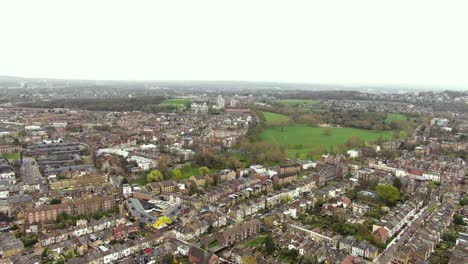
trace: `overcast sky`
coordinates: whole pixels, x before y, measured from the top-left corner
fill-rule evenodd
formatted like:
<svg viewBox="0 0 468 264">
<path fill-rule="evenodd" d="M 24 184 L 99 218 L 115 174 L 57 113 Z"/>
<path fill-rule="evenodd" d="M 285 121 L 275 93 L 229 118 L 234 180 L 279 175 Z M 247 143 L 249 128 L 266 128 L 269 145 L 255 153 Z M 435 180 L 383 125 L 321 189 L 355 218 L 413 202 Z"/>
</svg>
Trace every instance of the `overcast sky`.
<svg viewBox="0 0 468 264">
<path fill-rule="evenodd" d="M 92 0 L 64 1 L 40 1 L 2 0 L 0 6 L 0 75 L 89 79 L 204 80 L 246 80 L 352 84 L 417 85 L 468 87 L 468 1 L 412 1 L 406 0 L 378 1 L 374 0 L 332 1 L 297 1 L 213 0 L 115 1 Z"/>
</svg>

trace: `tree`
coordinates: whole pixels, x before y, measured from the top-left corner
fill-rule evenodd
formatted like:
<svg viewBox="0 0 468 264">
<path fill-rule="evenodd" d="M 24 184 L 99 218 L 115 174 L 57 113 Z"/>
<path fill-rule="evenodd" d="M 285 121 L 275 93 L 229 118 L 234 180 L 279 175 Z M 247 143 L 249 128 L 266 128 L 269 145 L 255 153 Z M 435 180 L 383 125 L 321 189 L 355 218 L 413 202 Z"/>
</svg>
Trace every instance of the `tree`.
<svg viewBox="0 0 468 264">
<path fill-rule="evenodd" d="M 168 177 L 169 173 L 168 169 L 170 165 L 170 161 L 167 155 L 161 155 L 158 161 L 158 167 L 159 171 L 164 175 L 162 176 L 167 175 Z"/>
<path fill-rule="evenodd" d="M 178 180 L 182 179 L 183 175 L 183 174 L 179 169 L 175 169 L 171 171 L 175 179 Z"/>
<path fill-rule="evenodd" d="M 365 145 L 364 141 L 359 137 L 353 136 L 346 141 L 345 146 L 348 148 L 359 148 Z"/>
<path fill-rule="evenodd" d="M 93 219 L 98 220 L 102 218 L 103 216 L 104 218 L 104 213 L 102 211 L 98 211 L 96 212 L 92 215 Z"/>
<path fill-rule="evenodd" d="M 220 181 L 220 176 L 219 174 L 215 174 L 214 176 L 213 174 L 213 185 L 216 186 Z"/>
<path fill-rule="evenodd" d="M 21 144 L 18 138 L 14 138 L 13 145 L 18 146 L 22 145 Z"/>
<path fill-rule="evenodd" d="M 213 225 L 209 224 L 211 225 L 208 226 L 207 233 L 210 234 L 213 232 L 213 227 L 214 229 Z"/>
<path fill-rule="evenodd" d="M 263 220 L 265 225 L 272 228 L 273 226 L 274 228 L 273 217 L 270 216 L 266 216 Z"/>
<path fill-rule="evenodd" d="M 289 195 L 283 195 L 280 197 L 280 201 L 283 203 L 288 203 L 292 201 L 292 197 Z"/>
<path fill-rule="evenodd" d="M 273 255 L 276 249 L 276 247 L 271 236 L 272 235 L 270 235 L 265 238 L 265 250 L 267 255 Z"/>
<path fill-rule="evenodd" d="M 209 173 L 209 168 L 205 166 L 199 168 L 199 173 L 204 176 L 208 175 Z"/>
<path fill-rule="evenodd" d="M 460 214 L 456 214 L 454 217 L 454 224 L 457 225 L 463 225 L 464 223 L 464 219 L 462 215 Z"/>
<path fill-rule="evenodd" d="M 299 255 L 299 254 L 298 250 L 293 249 L 289 250 L 286 248 L 279 250 L 279 258 L 283 259 L 287 259 L 289 263 L 299 263 L 298 259 Z"/>
<path fill-rule="evenodd" d="M 393 180 L 392 185 L 398 189 L 399 190 L 401 190 L 402 184 L 403 186 L 401 179 L 397 177 L 396 176 Z"/>
<path fill-rule="evenodd" d="M 460 201 L 460 205 L 463 206 L 468 205 L 468 196 L 463 197 Z"/>
<path fill-rule="evenodd" d="M 193 195 L 193 194 L 197 193 L 197 188 L 195 184 L 189 184 L 189 195 Z"/>
<path fill-rule="evenodd" d="M 35 245 L 38 241 L 38 239 L 37 235 L 33 234 L 29 234 L 27 235 L 21 239 L 25 247 L 31 247 Z"/>
<path fill-rule="evenodd" d="M 385 202 L 390 205 L 394 205 L 396 201 L 400 199 L 400 192 L 397 188 L 392 185 L 388 184 L 384 185 L 378 185 L 376 188 L 376 192 L 379 197 Z"/>
<path fill-rule="evenodd" d="M 47 258 L 50 253 L 50 249 L 47 247 L 45 247 L 42 252 L 41 255 L 42 258 Z"/>
<path fill-rule="evenodd" d="M 457 234 L 456 233 L 452 231 L 450 231 L 446 232 L 443 236 L 443 240 L 448 242 L 455 243 L 457 238 Z"/>
<path fill-rule="evenodd" d="M 73 249 L 68 250 L 65 254 L 65 257 L 67 260 L 72 258 L 76 256 L 76 255 Z"/>
<path fill-rule="evenodd" d="M 61 199 L 57 198 L 53 198 L 50 202 L 51 205 L 57 204 L 61 204 Z"/>
<path fill-rule="evenodd" d="M 169 253 L 165 255 L 164 254 L 162 261 L 163 264 L 173 264 L 174 259 L 174 255 L 173 255 Z"/>
<path fill-rule="evenodd" d="M 156 170 L 153 170 L 149 173 L 146 176 L 146 180 L 149 182 L 159 181 L 163 180 L 163 176 L 161 172 L 160 171 L 155 169 Z"/>
<path fill-rule="evenodd" d="M 381 152 L 381 156 L 387 159 L 392 159 L 396 157 L 397 157 L 398 153 L 394 150 L 389 149 L 385 149 L 379 152 L 380 154 Z"/>
</svg>

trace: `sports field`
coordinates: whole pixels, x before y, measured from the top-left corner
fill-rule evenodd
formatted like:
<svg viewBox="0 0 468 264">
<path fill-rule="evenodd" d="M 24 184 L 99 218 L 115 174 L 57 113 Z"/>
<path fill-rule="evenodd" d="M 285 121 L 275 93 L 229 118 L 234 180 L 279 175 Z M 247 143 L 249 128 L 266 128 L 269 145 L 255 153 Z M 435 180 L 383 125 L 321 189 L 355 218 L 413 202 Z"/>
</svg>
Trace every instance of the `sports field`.
<svg viewBox="0 0 468 264">
<path fill-rule="evenodd" d="M 265 116 L 265 121 L 267 125 L 271 125 L 289 121 L 289 117 L 285 115 L 274 113 L 270 112 L 262 111 L 264 118 Z"/>
<path fill-rule="evenodd" d="M 190 103 L 191 101 L 187 99 L 169 99 L 162 101 L 160 105 L 163 106 L 184 106 Z"/>
<path fill-rule="evenodd" d="M 261 139 L 276 142 L 285 148 L 287 156 L 290 158 L 295 158 L 297 152 L 301 158 L 306 158 L 306 154 L 311 150 L 321 145 L 327 148 L 328 150 L 333 146 L 340 144 L 345 144 L 348 139 L 354 136 L 362 138 L 366 142 L 377 140 L 381 136 L 385 138 L 391 138 L 392 134 L 392 131 L 375 131 L 351 128 L 328 128 L 331 132 L 330 135 L 325 135 L 324 131 L 326 128 L 296 125 L 288 125 L 290 126 L 266 128 L 261 135 Z"/>
</svg>

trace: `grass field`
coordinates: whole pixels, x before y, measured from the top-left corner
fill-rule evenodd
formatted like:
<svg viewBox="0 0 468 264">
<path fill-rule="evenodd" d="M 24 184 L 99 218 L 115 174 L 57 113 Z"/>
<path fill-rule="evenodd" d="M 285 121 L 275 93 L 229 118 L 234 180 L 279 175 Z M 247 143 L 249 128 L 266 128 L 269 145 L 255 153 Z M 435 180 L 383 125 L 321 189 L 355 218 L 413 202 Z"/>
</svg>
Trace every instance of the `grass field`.
<svg viewBox="0 0 468 264">
<path fill-rule="evenodd" d="M 293 105 L 291 106 L 300 105 L 314 105 L 320 103 L 320 101 L 319 100 L 305 99 L 307 100 L 299 99 L 283 99 L 285 100 L 281 100 L 277 101 L 281 104 L 286 105 Z"/>
<path fill-rule="evenodd" d="M 324 135 L 324 129 L 326 128 L 296 125 L 291 125 L 282 127 L 266 128 L 261 135 L 261 139 L 276 142 L 285 148 L 287 156 L 290 158 L 295 158 L 297 152 L 301 158 L 306 158 L 306 155 L 310 150 L 322 145 L 328 149 L 337 144 L 344 144 L 350 137 L 355 136 L 362 138 L 366 142 L 377 140 L 381 135 L 385 138 L 391 138 L 392 134 L 392 131 L 374 131 L 351 128 L 331 128 L 331 136 Z"/>
<path fill-rule="evenodd" d="M 188 165 L 185 165 L 180 169 L 182 173 L 182 179 L 187 179 L 191 177 L 192 176 L 196 176 L 200 174 L 199 171 L 199 167 L 195 167 L 195 166 L 191 164 L 186 164 Z M 211 174 L 211 169 L 210 172 Z"/>
<path fill-rule="evenodd" d="M 285 115 L 269 112 L 262 111 L 263 114 L 265 118 L 265 121 L 267 125 L 271 125 L 276 124 L 282 122 L 287 122 L 289 121 L 289 117 Z"/>
<path fill-rule="evenodd" d="M 167 99 L 160 103 L 161 106 L 184 106 L 190 103 L 191 101 L 187 99 Z"/>
<path fill-rule="evenodd" d="M 385 123 L 390 123 L 394 121 L 401 120 L 405 120 L 408 118 L 405 115 L 397 113 L 388 113 L 386 119 L 385 118 Z"/>
<path fill-rule="evenodd" d="M 253 239 L 248 241 L 244 243 L 245 246 L 250 247 L 255 247 L 261 245 L 263 245 L 265 243 L 267 236 L 265 235 L 260 235 L 262 236 L 258 236 Z"/>
<path fill-rule="evenodd" d="M 7 153 L 2 155 L 5 159 L 10 160 L 18 160 L 20 158 L 20 154 L 19 152 L 17 153 Z"/>
</svg>

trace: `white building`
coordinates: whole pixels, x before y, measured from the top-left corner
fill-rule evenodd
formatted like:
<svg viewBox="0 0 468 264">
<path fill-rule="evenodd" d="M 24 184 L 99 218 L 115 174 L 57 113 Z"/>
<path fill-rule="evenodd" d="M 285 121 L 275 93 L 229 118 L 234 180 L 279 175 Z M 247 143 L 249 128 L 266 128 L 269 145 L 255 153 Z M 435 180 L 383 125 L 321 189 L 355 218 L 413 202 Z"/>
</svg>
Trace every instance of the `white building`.
<svg viewBox="0 0 468 264">
<path fill-rule="evenodd" d="M 250 168 L 252 169 L 257 173 L 262 173 L 266 172 L 266 169 L 261 165 L 251 165 Z"/>
<path fill-rule="evenodd" d="M 67 122 L 55 122 L 51 124 L 53 125 L 52 126 L 55 128 L 65 128 L 67 126 Z"/>
<path fill-rule="evenodd" d="M 196 114 L 208 114 L 209 109 L 205 101 L 203 104 L 200 104 L 192 103 L 190 109 L 191 107 L 191 111 Z"/>
<path fill-rule="evenodd" d="M 97 151 L 97 155 L 100 155 L 104 153 L 108 154 L 112 154 L 122 156 L 126 158 L 127 156 L 128 158 L 129 152 L 127 151 L 125 151 L 121 149 L 115 148 L 106 148 L 104 149 L 100 149 Z"/>
<path fill-rule="evenodd" d="M 129 184 L 123 184 L 122 188 L 122 192 L 124 197 L 127 198 L 131 196 L 133 192 L 132 186 Z"/>
<path fill-rule="evenodd" d="M 303 164 L 302 165 L 302 169 L 305 170 L 311 169 L 316 167 L 317 163 L 318 162 L 307 161 L 309 162 L 307 162 Z"/>
<path fill-rule="evenodd" d="M 237 107 L 238 103 L 239 102 L 235 99 L 233 97 L 230 101 L 230 107 L 235 108 L 233 107 Z"/>
<path fill-rule="evenodd" d="M 431 180 L 435 182 L 440 182 L 441 178 L 439 174 L 427 172 L 424 172 L 422 176 L 427 179 Z"/>
<path fill-rule="evenodd" d="M 432 125 L 435 125 L 440 127 L 444 127 L 448 125 L 449 121 L 448 119 L 444 118 L 435 118 L 430 121 L 431 126 Z"/>
<path fill-rule="evenodd" d="M 1 172 L 0 173 L 0 180 L 4 180 L 8 182 L 10 184 L 16 184 L 16 180 L 15 173 L 12 169 L 8 169 Z"/>
<path fill-rule="evenodd" d="M 140 148 L 140 149 L 144 150 L 151 149 L 156 149 L 157 147 L 156 145 L 152 144 L 143 144 L 145 145 L 141 145 Z"/>
<path fill-rule="evenodd" d="M 132 156 L 130 159 L 130 161 L 134 161 L 137 162 L 138 167 L 144 170 L 146 170 L 154 168 L 156 164 L 155 163 L 152 159 L 150 159 L 138 156 Z"/>
<path fill-rule="evenodd" d="M 355 158 L 359 157 L 359 151 L 355 150 L 348 150 L 347 153 L 348 154 L 350 158 Z"/>
<path fill-rule="evenodd" d="M 0 190 L 0 199 L 7 199 L 9 197 L 9 193 L 8 189 L 4 188 Z"/>
<path fill-rule="evenodd" d="M 39 126 L 35 125 L 31 125 L 29 126 L 25 126 L 25 130 L 32 130 L 30 131 L 35 130 L 39 130 L 42 128 Z"/>
<path fill-rule="evenodd" d="M 225 102 L 224 98 L 220 95 L 218 95 L 217 100 L 217 105 L 219 109 L 225 108 Z"/>
</svg>

